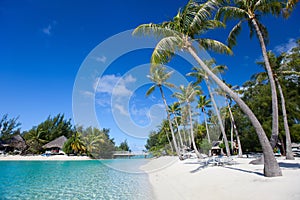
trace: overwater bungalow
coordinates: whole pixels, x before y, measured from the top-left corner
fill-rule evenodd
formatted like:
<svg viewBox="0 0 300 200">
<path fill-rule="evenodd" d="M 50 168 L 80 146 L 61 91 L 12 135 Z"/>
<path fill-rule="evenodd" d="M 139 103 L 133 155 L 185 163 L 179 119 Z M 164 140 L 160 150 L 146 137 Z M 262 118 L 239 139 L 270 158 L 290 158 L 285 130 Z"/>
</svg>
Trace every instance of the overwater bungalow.
<svg viewBox="0 0 300 200">
<path fill-rule="evenodd" d="M 58 154 L 65 154 L 62 150 L 63 147 L 65 142 L 67 141 L 67 138 L 65 136 L 61 136 L 52 141 L 44 145 L 43 148 L 46 149 L 45 155 L 46 154 L 51 154 L 49 155 Z"/>
</svg>

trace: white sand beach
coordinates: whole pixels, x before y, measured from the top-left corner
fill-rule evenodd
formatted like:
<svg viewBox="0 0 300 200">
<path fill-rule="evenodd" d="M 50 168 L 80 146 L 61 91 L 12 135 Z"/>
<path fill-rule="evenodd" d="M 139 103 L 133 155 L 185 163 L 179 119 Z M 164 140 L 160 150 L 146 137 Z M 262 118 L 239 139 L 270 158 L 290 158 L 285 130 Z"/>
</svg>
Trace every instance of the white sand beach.
<svg viewBox="0 0 300 200">
<path fill-rule="evenodd" d="M 265 198 L 272 200 L 281 200 L 285 199 L 292 200 L 300 200 L 300 158 L 293 161 L 288 161 L 283 158 L 279 158 L 278 161 L 281 167 L 283 175 L 282 177 L 268 178 L 263 176 L 263 165 L 253 165 L 247 164 L 252 160 L 245 158 L 234 158 L 234 164 L 222 166 L 207 166 L 203 167 L 196 159 L 188 159 L 184 161 L 179 161 L 178 157 L 163 157 L 151 160 L 148 164 L 142 167 L 149 175 L 150 182 L 153 187 L 155 197 L 159 200 L 169 199 L 176 200 L 184 200 L 203 199 L 207 200 L 214 199 L 225 199 L 231 200 L 240 199 L 259 200 Z M 161 166 L 166 166 L 166 162 L 170 165 L 161 169 Z"/>
<path fill-rule="evenodd" d="M 12 155 L 9 155 L 5 156 L 0 156 L 0 161 L 41 161 L 45 160 L 46 161 L 50 160 L 55 161 L 59 160 L 63 161 L 74 160 L 90 160 L 90 158 L 86 156 L 76 156 L 58 155 L 44 156 L 40 155 L 30 156 Z"/>
</svg>

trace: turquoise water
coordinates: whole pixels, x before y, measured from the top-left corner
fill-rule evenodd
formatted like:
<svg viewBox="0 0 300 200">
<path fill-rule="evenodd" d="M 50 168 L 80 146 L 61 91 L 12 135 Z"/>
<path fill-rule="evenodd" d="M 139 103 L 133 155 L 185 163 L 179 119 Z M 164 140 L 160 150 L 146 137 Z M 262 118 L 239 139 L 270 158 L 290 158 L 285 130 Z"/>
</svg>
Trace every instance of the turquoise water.
<svg viewBox="0 0 300 200">
<path fill-rule="evenodd" d="M 87 199 L 111 199 L 134 200 L 139 199 L 148 200 L 153 199 L 151 187 L 146 173 L 129 173 L 125 171 L 137 172 L 139 166 L 146 163 L 141 160 L 111 160 L 99 161 L 95 160 L 87 161 L 0 161 L 0 199 L 78 199 L 82 200 Z M 117 170 L 120 166 L 122 171 Z M 114 169 L 107 166 L 114 166 Z"/>
</svg>

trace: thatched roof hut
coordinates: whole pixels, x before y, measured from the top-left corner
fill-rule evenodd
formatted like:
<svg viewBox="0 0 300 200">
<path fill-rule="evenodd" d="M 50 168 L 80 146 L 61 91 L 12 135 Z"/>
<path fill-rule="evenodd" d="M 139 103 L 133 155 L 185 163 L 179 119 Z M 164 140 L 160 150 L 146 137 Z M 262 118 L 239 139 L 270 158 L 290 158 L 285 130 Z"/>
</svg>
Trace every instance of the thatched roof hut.
<svg viewBox="0 0 300 200">
<path fill-rule="evenodd" d="M 56 148 L 62 149 L 64 144 L 67 140 L 67 138 L 65 136 L 61 136 L 52 141 L 44 145 L 43 148 L 47 149 Z"/>
<path fill-rule="evenodd" d="M 26 149 L 27 147 L 25 140 L 21 135 L 14 135 L 7 143 L 11 146 L 9 147 L 13 147 L 15 149 L 22 150 L 22 151 Z"/>
</svg>

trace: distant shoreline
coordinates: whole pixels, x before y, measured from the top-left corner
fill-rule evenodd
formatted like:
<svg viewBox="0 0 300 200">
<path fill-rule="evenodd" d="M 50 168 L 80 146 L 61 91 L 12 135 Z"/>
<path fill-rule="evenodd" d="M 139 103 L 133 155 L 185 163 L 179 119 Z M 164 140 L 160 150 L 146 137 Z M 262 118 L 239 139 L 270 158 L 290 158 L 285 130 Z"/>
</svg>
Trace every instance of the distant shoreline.
<svg viewBox="0 0 300 200">
<path fill-rule="evenodd" d="M 0 161 L 72 161 L 89 160 L 93 160 L 87 156 L 76 156 L 58 155 L 45 156 L 39 155 L 28 156 L 14 155 L 9 155 L 5 156 L 0 156 Z"/>
</svg>

